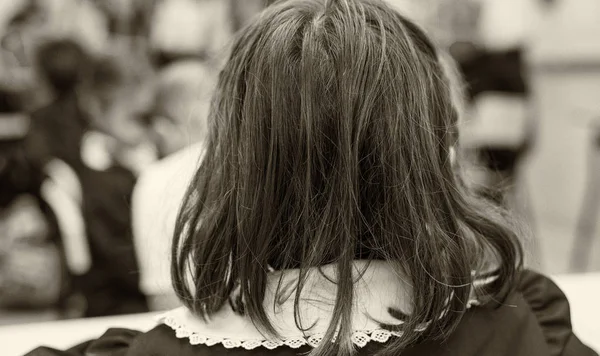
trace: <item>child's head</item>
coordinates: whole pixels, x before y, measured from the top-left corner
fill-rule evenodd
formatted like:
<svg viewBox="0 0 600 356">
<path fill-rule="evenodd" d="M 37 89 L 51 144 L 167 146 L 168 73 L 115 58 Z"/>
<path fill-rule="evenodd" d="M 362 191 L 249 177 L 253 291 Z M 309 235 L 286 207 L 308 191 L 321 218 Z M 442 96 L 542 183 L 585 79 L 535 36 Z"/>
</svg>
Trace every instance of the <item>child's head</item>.
<svg viewBox="0 0 600 356">
<path fill-rule="evenodd" d="M 38 67 L 42 75 L 56 95 L 66 94 L 74 91 L 76 87 L 80 84 L 85 75 L 90 68 L 90 61 L 84 49 L 75 41 L 67 39 L 59 39 L 50 41 L 41 45 L 38 49 L 37 56 Z"/>
<path fill-rule="evenodd" d="M 216 75 L 211 67 L 199 61 L 190 61 L 175 62 L 160 72 L 157 79 L 155 91 L 156 95 L 153 112 L 152 129 L 157 141 L 157 145 L 161 154 L 166 155 L 173 153 L 193 143 L 203 140 L 207 133 L 207 117 L 212 96 L 216 82 Z"/>
<path fill-rule="evenodd" d="M 498 269 L 498 281 L 490 292 L 495 295 L 511 283 L 518 265 L 520 246 L 515 235 L 497 214 L 486 212 L 484 205 L 468 195 L 450 160 L 451 147 L 456 144 L 458 115 L 451 86 L 436 48 L 419 28 L 379 0 L 290 0 L 277 2 L 238 35 L 229 61 L 221 74 L 209 117 L 210 130 L 207 151 L 188 194 L 174 239 L 172 269 L 175 289 L 183 301 L 200 315 L 209 316 L 224 305 L 236 281 L 240 283 L 247 314 L 264 330 L 273 332 L 262 305 L 268 265 L 277 269 L 306 268 L 334 263 L 337 267 L 338 295 L 327 339 L 332 339 L 339 324 L 339 345 L 323 342 L 314 354 L 343 354 L 350 336 L 353 289 L 351 262 L 356 259 L 377 259 L 390 261 L 400 277 L 412 284 L 412 313 L 405 325 L 404 336 L 393 342 L 392 348 L 401 348 L 416 339 L 415 326 L 432 320 L 423 337 L 444 336 L 459 322 L 471 289 L 472 271 L 492 267 Z M 448 308 L 456 312 L 437 318 Z M 190 288 L 186 282 L 190 276 L 194 283 Z"/>
<path fill-rule="evenodd" d="M 129 53 L 115 52 L 95 60 L 82 92 L 83 106 L 89 113 L 96 128 L 105 131 L 127 145 L 135 146 L 147 139 L 147 115 L 152 105 L 153 95 L 151 83 L 152 73 L 143 60 Z"/>
</svg>

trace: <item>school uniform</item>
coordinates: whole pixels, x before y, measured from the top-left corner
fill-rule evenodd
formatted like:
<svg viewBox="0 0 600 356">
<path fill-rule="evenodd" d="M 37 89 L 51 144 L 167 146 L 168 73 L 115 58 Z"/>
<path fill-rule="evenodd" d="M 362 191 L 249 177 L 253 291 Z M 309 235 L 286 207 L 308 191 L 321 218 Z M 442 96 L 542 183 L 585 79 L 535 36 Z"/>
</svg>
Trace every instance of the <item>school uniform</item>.
<svg viewBox="0 0 600 356">
<path fill-rule="evenodd" d="M 158 318 L 158 326 L 147 332 L 112 328 L 99 338 L 74 347 L 66 352 L 39 347 L 26 356 L 106 355 L 151 356 L 272 355 L 287 356 L 304 354 L 320 343 L 330 341 L 322 338 L 332 311 L 331 299 L 335 294 L 335 286 L 320 274 L 311 270 L 301 299 L 309 302 L 301 302 L 300 313 L 304 332 L 299 329 L 294 320 L 293 297 L 283 301 L 273 308 L 273 291 L 279 279 L 279 272 L 274 272 L 269 278 L 265 300 L 266 312 L 281 337 L 273 338 L 263 336 L 248 317 L 233 311 L 232 303 L 227 304 L 206 323 L 185 308 L 170 311 Z M 598 356 L 595 352 L 581 343 L 572 331 L 567 298 L 550 279 L 531 271 L 523 271 L 517 289 L 498 305 L 479 305 L 477 298 L 472 298 L 459 326 L 447 340 L 425 341 L 404 350 L 402 356 L 545 356 L 549 355 L 574 356 Z M 401 302 L 405 286 L 397 284 L 397 278 L 384 262 L 373 262 L 355 285 L 355 306 L 352 319 L 353 330 L 352 341 L 360 355 L 374 355 L 400 334 L 383 328 L 382 323 L 401 326 L 402 322 L 388 313 L 388 306 L 404 308 Z M 283 283 L 294 283 L 298 271 L 290 270 L 284 275 Z M 332 271 L 324 268 L 325 275 Z"/>
</svg>

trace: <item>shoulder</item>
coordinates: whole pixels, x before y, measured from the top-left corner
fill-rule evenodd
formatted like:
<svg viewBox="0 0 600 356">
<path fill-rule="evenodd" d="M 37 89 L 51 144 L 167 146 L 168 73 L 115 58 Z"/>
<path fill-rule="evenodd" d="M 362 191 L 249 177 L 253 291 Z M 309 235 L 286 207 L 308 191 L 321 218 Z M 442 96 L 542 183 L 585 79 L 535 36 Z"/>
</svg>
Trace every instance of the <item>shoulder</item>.
<svg viewBox="0 0 600 356">
<path fill-rule="evenodd" d="M 178 205 L 183 197 L 191 180 L 194 175 L 202 157 L 204 151 L 204 147 L 200 145 L 195 145 L 174 154 L 152 164 L 143 171 L 138 178 L 134 191 L 134 204 L 146 205 L 147 200 L 153 200 L 168 201 L 175 200 Z"/>
<path fill-rule="evenodd" d="M 226 349 L 223 345 L 204 345 L 191 343 L 189 339 L 164 324 L 160 324 L 151 330 L 145 333 L 141 333 L 117 329 L 113 330 L 112 335 L 108 335 L 110 331 L 98 340 L 87 345 L 84 355 L 114 355 L 141 356 L 169 356 L 173 355 L 184 356 L 203 356 L 239 354 L 239 350 Z"/>
<path fill-rule="evenodd" d="M 195 352 L 191 345 L 176 337 L 172 330 L 163 325 L 158 325 L 153 329 L 144 333 L 134 330 L 114 328 L 109 330 L 97 339 L 85 342 L 63 351 L 44 347 L 38 348 L 26 354 L 26 356 L 58 356 L 113 355 L 142 356 L 154 355 L 152 356 L 167 356 L 174 355 L 185 356 L 189 355 L 200 356 L 202 353 Z"/>
<path fill-rule="evenodd" d="M 598 356 L 595 352 L 582 344 L 572 330 L 569 306 L 566 296 L 550 278 L 530 270 L 525 270 L 519 276 L 514 292 L 502 302 L 495 305 L 483 306 L 471 308 L 464 316 L 459 326 L 449 338 L 442 342 L 436 341 L 426 342 L 411 350 L 405 356 L 418 356 L 432 354 L 450 355 L 531 356 Z"/>
<path fill-rule="evenodd" d="M 551 279 L 544 275 L 530 270 L 526 270 L 521 274 L 518 286 L 518 293 L 520 293 L 538 322 L 552 355 L 597 355 L 594 352 L 582 344 L 573 331 L 571 320 L 571 314 L 569 302 L 565 294 Z"/>
<path fill-rule="evenodd" d="M 140 175 L 138 185 L 143 186 L 163 183 L 163 185 L 168 185 L 175 179 L 183 175 L 185 179 L 191 177 L 200 163 L 204 150 L 204 145 L 194 145 L 173 154 L 149 165 Z"/>
</svg>

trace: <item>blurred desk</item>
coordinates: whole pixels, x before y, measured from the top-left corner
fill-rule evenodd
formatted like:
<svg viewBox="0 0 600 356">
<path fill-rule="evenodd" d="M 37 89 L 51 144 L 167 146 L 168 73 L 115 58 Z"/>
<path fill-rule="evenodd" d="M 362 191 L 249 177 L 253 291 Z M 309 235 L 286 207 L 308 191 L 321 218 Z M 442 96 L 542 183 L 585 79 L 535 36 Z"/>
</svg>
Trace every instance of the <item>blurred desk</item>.
<svg viewBox="0 0 600 356">
<path fill-rule="evenodd" d="M 600 318 L 600 273 L 588 273 L 584 274 L 559 275 L 552 278 L 555 282 L 565 293 L 569 301 L 573 327 L 576 334 L 585 344 L 600 352 L 600 328 L 599 324 Z"/>
<path fill-rule="evenodd" d="M 156 325 L 155 317 L 161 313 L 150 313 L 146 314 L 83 319 L 26 324 L 13 326 L 0 326 L 0 347 L 2 356 L 21 356 L 39 346 L 46 346 L 58 349 L 67 349 L 79 343 L 101 336 L 108 328 L 119 327 L 144 331 L 150 330 Z"/>
<path fill-rule="evenodd" d="M 160 313 L 147 314 L 65 321 L 49 322 L 7 327 L 9 326 L 0 327 L 0 342 L 3 356 L 20 356 L 38 346 L 43 345 L 59 349 L 65 349 L 87 340 L 98 337 L 111 327 L 121 327 L 144 331 L 151 329 L 156 325 L 154 317 Z M 563 289 L 570 301 L 573 324 L 575 331 L 582 341 L 596 350 L 600 352 L 600 330 L 597 325 L 600 318 L 600 273 L 589 274 L 556 276 L 552 279 Z"/>
</svg>

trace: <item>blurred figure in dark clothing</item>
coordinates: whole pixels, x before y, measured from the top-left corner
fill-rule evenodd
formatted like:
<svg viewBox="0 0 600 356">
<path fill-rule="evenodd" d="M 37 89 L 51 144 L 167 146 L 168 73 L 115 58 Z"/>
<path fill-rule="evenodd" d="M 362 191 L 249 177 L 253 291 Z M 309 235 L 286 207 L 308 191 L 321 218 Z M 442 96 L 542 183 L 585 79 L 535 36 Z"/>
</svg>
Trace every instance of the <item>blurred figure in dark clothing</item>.
<svg viewBox="0 0 600 356">
<path fill-rule="evenodd" d="M 28 141 L 29 145 L 29 155 L 41 166 L 45 166 L 52 158 L 57 158 L 65 162 L 78 172 L 84 168 L 80 153 L 83 136 L 90 127 L 89 118 L 81 106 L 76 89 L 83 79 L 90 66 L 90 59 L 78 43 L 66 39 L 50 42 L 42 45 L 37 54 L 38 66 L 41 76 L 47 83 L 53 97 L 50 103 L 32 113 L 31 118 L 32 123 Z"/>
<path fill-rule="evenodd" d="M 136 148 L 142 144 L 146 137 L 145 119 L 147 110 L 146 90 L 147 74 L 124 62 L 124 57 L 110 56 L 96 62 L 83 90 L 82 100 L 89 114 L 92 128 L 85 133 L 82 155 L 87 168 L 80 176 L 84 195 L 83 211 L 86 222 L 93 267 L 80 281 L 88 302 L 87 316 L 96 316 L 144 312 L 148 310 L 146 298 L 139 290 L 139 272 L 132 239 L 130 206 L 132 193 L 136 180 L 137 164 L 145 160 L 136 154 Z"/>
<path fill-rule="evenodd" d="M 28 152 L 40 166 L 45 167 L 55 160 L 63 161 L 75 174 L 81 197 L 79 205 L 86 232 L 80 238 L 88 246 L 90 262 L 87 268 L 72 271 L 73 284 L 85 298 L 84 316 L 97 316 L 134 313 L 147 311 L 147 304 L 144 296 L 138 289 L 137 264 L 131 236 L 130 205 L 131 194 L 136 178 L 135 173 L 128 163 L 137 159 L 128 159 L 129 148 L 140 142 L 144 134 L 142 125 L 136 122 L 142 111 L 132 98 L 132 93 L 141 92 L 142 79 L 132 67 L 126 69 L 112 57 L 92 61 L 76 42 L 61 40 L 47 44 L 38 51 L 39 70 L 54 93 L 54 101 L 33 113 Z"/>
<path fill-rule="evenodd" d="M 60 233 L 54 213 L 44 198 L 40 188 L 46 178 L 45 174 L 28 159 L 25 150 L 24 143 L 29 124 L 27 115 L 23 113 L 22 101 L 17 93 L 7 88 L 0 88 L 0 307 L 6 308 L 49 309 L 64 313 L 69 292 L 68 277 L 61 249 Z"/>
<path fill-rule="evenodd" d="M 81 179 L 84 198 L 83 211 L 92 262 L 92 267 L 86 274 L 76 277 L 76 283 L 81 289 L 87 300 L 86 317 L 110 315 L 139 313 L 148 311 L 146 299 L 139 289 L 139 278 L 138 267 L 132 240 L 130 211 L 132 191 L 135 183 L 135 176 L 122 167 L 115 166 L 105 171 L 99 172 L 88 171 L 82 175 Z"/>
</svg>

